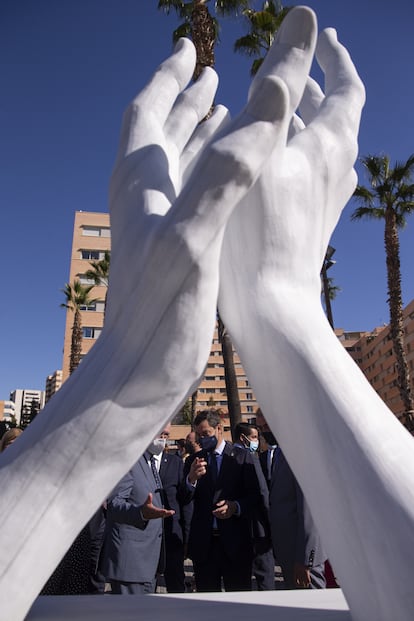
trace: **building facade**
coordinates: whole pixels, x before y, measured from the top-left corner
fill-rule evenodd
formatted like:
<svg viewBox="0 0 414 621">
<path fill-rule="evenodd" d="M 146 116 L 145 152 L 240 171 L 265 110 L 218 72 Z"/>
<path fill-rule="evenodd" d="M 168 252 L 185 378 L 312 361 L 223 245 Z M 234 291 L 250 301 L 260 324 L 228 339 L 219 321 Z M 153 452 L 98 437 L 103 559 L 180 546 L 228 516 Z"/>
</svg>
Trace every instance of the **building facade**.
<svg viewBox="0 0 414 621">
<path fill-rule="evenodd" d="M 393 348 L 389 326 L 376 327 L 372 332 L 345 332 L 341 330 L 336 330 L 337 336 L 378 394 L 396 416 L 400 418 L 404 411 L 404 406 L 399 393 L 395 354 Z M 414 299 L 406 307 L 403 312 L 404 318 L 405 348 L 410 375 L 412 391 L 414 394 Z"/>
<path fill-rule="evenodd" d="M 10 393 L 10 400 L 14 402 L 15 406 L 15 414 L 17 427 L 18 426 L 26 425 L 29 421 L 27 420 L 32 416 L 33 412 L 43 409 L 45 402 L 45 391 L 26 389 L 17 389 Z"/>
<path fill-rule="evenodd" d="M 109 214 L 78 211 L 75 216 L 69 276 L 69 284 L 78 278 L 83 285 L 94 284 L 84 276 L 91 267 L 90 262 L 102 259 L 106 250 L 110 250 L 111 244 Z M 210 354 L 202 382 L 198 388 L 196 409 L 200 410 L 211 406 L 227 410 L 227 399 L 224 374 L 224 364 L 216 326 Z M 94 306 L 81 310 L 81 316 L 83 333 L 82 352 L 82 357 L 87 354 L 98 338 L 102 330 L 104 318 L 104 303 L 106 291 L 106 286 L 97 286 L 91 292 L 91 297 L 99 300 Z M 239 391 L 242 416 L 244 420 L 251 418 L 258 406 L 255 397 L 238 356 L 235 351 L 234 359 Z M 63 382 L 69 375 L 69 366 L 71 342 L 71 334 L 73 323 L 73 312 L 68 309 L 66 318 L 62 374 Z"/>
<path fill-rule="evenodd" d="M 62 384 L 63 379 L 63 375 L 62 370 L 57 370 L 52 374 L 47 376 L 45 386 L 45 403 L 47 403 L 54 394 L 58 391 Z"/>
</svg>

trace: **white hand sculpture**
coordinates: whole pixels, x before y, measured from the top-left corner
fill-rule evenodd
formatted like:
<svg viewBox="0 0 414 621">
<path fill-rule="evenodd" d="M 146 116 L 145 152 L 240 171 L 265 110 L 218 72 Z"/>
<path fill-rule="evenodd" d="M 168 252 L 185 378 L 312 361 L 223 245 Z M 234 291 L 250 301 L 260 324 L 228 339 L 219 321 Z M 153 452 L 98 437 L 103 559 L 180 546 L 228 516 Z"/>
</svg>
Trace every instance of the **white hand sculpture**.
<svg viewBox="0 0 414 621">
<path fill-rule="evenodd" d="M 198 384 L 208 358 L 215 321 L 218 287 L 219 260 L 224 229 L 232 210 L 257 177 L 278 138 L 288 113 L 287 88 L 272 72 L 257 81 L 259 87 L 241 115 L 216 137 L 212 137 L 225 119 L 226 110 L 219 107 L 209 121 L 196 128 L 211 106 L 216 86 L 215 72 L 209 70 L 199 82 L 184 92 L 195 65 L 195 53 L 191 42 L 181 41 L 174 55 L 159 68 L 153 79 L 129 107 L 124 120 L 118 157 L 110 188 L 112 244 L 111 271 L 105 327 L 93 350 L 22 436 L 0 458 L 2 487 L 0 517 L 0 590 L 4 619 L 19 621 L 80 529 L 108 494 Z M 295 49 L 301 42 L 315 37 L 313 23 L 307 32 L 290 30 L 291 40 L 283 43 L 284 54 L 298 66 Z M 311 52 L 304 60 L 305 69 L 300 72 L 305 83 Z"/>
<path fill-rule="evenodd" d="M 330 29 L 320 34 L 316 55 L 326 77 L 326 96 L 310 81 L 302 103 L 306 128 L 295 119 L 293 134 L 285 148 L 277 146 L 257 182 L 232 215 L 223 242 L 219 304 L 220 313 L 231 335 L 267 420 L 275 433 L 302 487 L 348 602 L 354 621 L 410 621 L 414 614 L 414 593 L 411 576 L 414 544 L 414 441 L 376 394 L 335 336 L 324 315 L 320 301 L 320 271 L 330 237 L 345 204 L 352 194 L 356 181 L 353 165 L 357 154 L 357 135 L 364 94 L 363 86 L 345 48 L 338 43 L 335 32 Z M 285 75 L 293 111 L 301 96 L 294 72 Z"/>
</svg>

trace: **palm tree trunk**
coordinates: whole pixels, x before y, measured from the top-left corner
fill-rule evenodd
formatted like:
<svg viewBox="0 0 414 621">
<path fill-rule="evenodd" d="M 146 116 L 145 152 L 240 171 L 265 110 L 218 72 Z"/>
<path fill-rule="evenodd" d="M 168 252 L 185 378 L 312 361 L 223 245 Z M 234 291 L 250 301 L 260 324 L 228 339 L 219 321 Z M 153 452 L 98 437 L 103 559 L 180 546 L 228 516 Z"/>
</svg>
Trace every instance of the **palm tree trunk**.
<svg viewBox="0 0 414 621">
<path fill-rule="evenodd" d="M 205 67 L 213 67 L 215 63 L 214 45 L 216 40 L 216 31 L 213 19 L 209 12 L 204 0 L 199 0 L 195 5 L 191 17 L 191 37 L 195 47 L 197 55 L 196 64 L 192 80 L 196 81 Z"/>
<path fill-rule="evenodd" d="M 409 431 L 414 431 L 413 418 L 414 402 L 411 390 L 410 377 L 404 346 L 404 328 L 400 260 L 400 247 L 395 213 L 393 209 L 387 208 L 385 214 L 385 244 L 387 273 L 388 295 L 388 301 L 390 312 L 390 333 L 392 340 L 395 354 L 399 389 L 404 408 L 401 422 L 406 426 Z"/>
<path fill-rule="evenodd" d="M 82 333 L 81 318 L 80 311 L 76 308 L 74 315 L 74 320 L 72 329 L 71 346 L 70 362 L 70 366 L 69 370 L 70 374 L 77 368 L 79 364 L 81 359 L 82 337 Z"/>
<path fill-rule="evenodd" d="M 222 348 L 222 352 L 224 364 L 226 390 L 227 394 L 229 416 L 232 435 L 233 437 L 233 431 L 236 425 L 241 422 L 241 409 L 237 381 L 237 377 L 234 364 L 233 347 L 231 339 L 219 315 L 218 316 L 218 327 L 219 337 Z M 232 441 L 235 441 L 234 436 Z"/>
</svg>

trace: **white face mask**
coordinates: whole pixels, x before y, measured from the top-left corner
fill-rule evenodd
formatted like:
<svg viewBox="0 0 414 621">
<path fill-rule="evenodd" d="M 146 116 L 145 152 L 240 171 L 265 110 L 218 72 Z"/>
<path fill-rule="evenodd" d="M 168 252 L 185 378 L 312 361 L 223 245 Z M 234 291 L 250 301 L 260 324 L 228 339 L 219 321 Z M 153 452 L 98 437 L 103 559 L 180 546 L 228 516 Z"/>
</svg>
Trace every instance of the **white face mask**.
<svg viewBox="0 0 414 621">
<path fill-rule="evenodd" d="M 259 446 L 259 441 L 257 440 L 251 440 L 246 436 L 243 433 L 244 443 L 245 447 L 251 452 L 255 452 L 258 450 Z"/>
<path fill-rule="evenodd" d="M 153 455 L 160 455 L 163 451 L 165 449 L 166 443 L 166 439 L 164 438 L 155 438 L 148 447 L 148 451 Z"/>
</svg>

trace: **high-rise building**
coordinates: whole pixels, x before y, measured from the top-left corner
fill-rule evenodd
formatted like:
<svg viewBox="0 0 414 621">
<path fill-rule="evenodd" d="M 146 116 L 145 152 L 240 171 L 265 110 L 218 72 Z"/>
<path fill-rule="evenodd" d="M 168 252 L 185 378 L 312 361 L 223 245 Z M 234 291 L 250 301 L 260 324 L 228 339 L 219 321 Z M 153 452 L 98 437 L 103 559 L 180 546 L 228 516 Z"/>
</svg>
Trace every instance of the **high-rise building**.
<svg viewBox="0 0 414 621">
<path fill-rule="evenodd" d="M 62 384 L 62 370 L 57 370 L 52 374 L 47 376 L 45 386 L 45 403 L 47 403 L 53 395 L 58 391 Z"/>
<path fill-rule="evenodd" d="M 372 386 L 395 415 L 400 418 L 404 411 L 404 406 L 399 393 L 396 360 L 389 325 L 385 325 L 377 328 L 370 332 L 345 332 L 341 330 L 335 330 L 339 339 L 363 372 Z M 405 349 L 410 375 L 412 391 L 414 395 L 414 299 L 403 310 L 404 326 Z"/>
<path fill-rule="evenodd" d="M 26 389 L 17 389 L 10 393 L 10 400 L 14 402 L 15 406 L 16 425 L 19 426 L 27 422 L 34 410 L 38 411 L 44 407 L 45 403 L 45 391 Z"/>
<path fill-rule="evenodd" d="M 90 262 L 100 260 L 104 258 L 105 251 L 110 250 L 110 223 L 109 214 L 78 211 L 75 215 L 69 277 L 68 283 L 72 284 L 77 279 L 84 285 L 90 285 L 94 283 L 84 275 L 91 267 Z M 83 334 L 82 349 L 82 357 L 88 353 L 101 333 L 103 324 L 106 287 L 100 286 L 94 288 L 92 292 L 92 298 L 99 298 L 99 301 L 88 307 L 81 309 L 81 317 Z M 74 316 L 74 312 L 68 309 L 66 318 L 62 373 L 63 382 L 69 377 L 69 369 L 71 345 L 71 338 Z"/>
<path fill-rule="evenodd" d="M 109 215 L 104 213 L 77 211 L 75 216 L 69 278 L 69 283 L 73 283 L 74 279 L 79 279 L 81 283 L 87 285 L 93 283 L 84 276 L 91 267 L 89 262 L 102 259 L 106 250 L 110 250 L 111 244 Z M 219 407 L 227 411 L 227 396 L 225 387 L 224 364 L 218 337 L 218 331 L 216 327 L 214 335 L 210 354 L 203 379 L 197 391 L 197 410 L 210 406 Z M 82 356 L 86 355 L 96 341 L 102 330 L 104 315 L 104 302 L 106 290 L 106 286 L 100 286 L 92 289 L 91 296 L 100 300 L 90 307 L 82 309 L 81 316 L 83 333 Z M 257 406 L 255 397 L 238 356 L 235 351 L 234 358 L 243 420 L 253 417 Z M 67 310 L 63 360 L 63 382 L 68 378 L 71 344 L 71 332 L 73 324 L 73 311 Z"/>
</svg>

